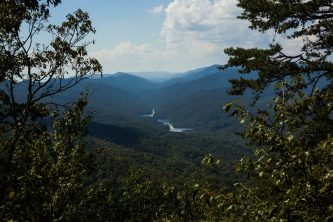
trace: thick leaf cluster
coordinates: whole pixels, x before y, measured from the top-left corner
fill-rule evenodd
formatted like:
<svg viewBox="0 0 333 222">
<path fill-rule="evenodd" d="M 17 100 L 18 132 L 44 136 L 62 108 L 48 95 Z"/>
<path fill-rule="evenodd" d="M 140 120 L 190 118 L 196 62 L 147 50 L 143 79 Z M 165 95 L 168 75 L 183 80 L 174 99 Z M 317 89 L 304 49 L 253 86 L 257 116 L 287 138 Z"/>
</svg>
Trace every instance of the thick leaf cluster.
<svg viewBox="0 0 333 222">
<path fill-rule="evenodd" d="M 244 75 L 251 72 L 257 72 L 257 78 L 249 80 L 243 78 L 231 81 L 232 85 L 231 94 L 242 95 L 248 88 L 255 93 L 254 104 L 263 92 L 273 92 L 273 100 L 265 108 L 251 109 L 230 103 L 225 105 L 225 110 L 233 110 L 233 115 L 240 117 L 242 122 L 247 128 L 243 135 L 254 149 L 254 159 L 246 158 L 241 160 L 238 169 L 245 170 L 251 179 L 248 185 L 242 185 L 237 193 L 238 198 L 246 196 L 247 207 L 236 206 L 244 212 L 244 218 L 255 220 L 276 221 L 280 220 L 291 221 L 330 221 L 333 217 L 333 180 L 332 176 L 333 164 L 333 145 L 332 141 L 333 123 L 333 64 L 331 58 L 332 53 L 333 19 L 333 6 L 332 1 L 277 1 L 259 0 L 255 1 L 239 0 L 239 6 L 245 10 L 239 18 L 251 21 L 251 28 L 263 32 L 273 29 L 277 34 L 284 33 L 291 39 L 302 38 L 303 46 L 301 50 L 290 55 L 284 52 L 283 45 L 276 43 L 272 44 L 269 49 L 257 49 L 229 48 L 224 51 L 231 56 L 227 66 L 235 66 L 240 67 L 240 72 Z"/>
<path fill-rule="evenodd" d="M 91 33 L 95 32 L 87 13 L 80 10 L 68 15 L 66 21 L 59 25 L 49 24 L 50 9 L 60 4 L 61 0 L 5 0 L 0 3 L 0 149 L 0 221 L 73 221 L 84 220 L 87 209 L 89 198 L 95 194 L 95 189 L 91 187 L 84 189 L 82 180 L 87 173 L 87 165 L 88 161 L 85 149 L 86 126 L 90 119 L 82 116 L 86 100 L 82 98 L 70 109 L 62 104 L 58 104 L 52 101 L 51 97 L 72 87 L 88 76 L 101 71 L 101 66 L 96 59 L 88 58 L 86 47 L 94 42 L 84 42 L 85 38 Z M 49 36 L 50 42 L 39 42 L 40 35 Z M 60 106 L 63 112 L 58 111 Z"/>
</svg>

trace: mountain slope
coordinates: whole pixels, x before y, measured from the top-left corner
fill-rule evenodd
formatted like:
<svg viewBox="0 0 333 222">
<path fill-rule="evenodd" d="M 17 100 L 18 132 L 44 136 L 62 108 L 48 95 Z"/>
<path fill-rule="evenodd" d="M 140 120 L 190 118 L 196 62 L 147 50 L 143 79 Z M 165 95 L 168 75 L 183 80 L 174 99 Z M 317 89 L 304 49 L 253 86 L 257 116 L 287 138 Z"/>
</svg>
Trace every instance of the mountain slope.
<svg viewBox="0 0 333 222">
<path fill-rule="evenodd" d="M 121 127 L 130 127 L 146 129 L 151 129 L 158 128 L 158 124 L 151 119 L 143 118 L 142 114 L 151 113 L 151 109 L 155 107 L 156 117 L 169 119 L 173 123 L 175 127 L 186 127 L 195 128 L 196 130 L 217 131 L 230 126 L 235 123 L 229 121 L 230 118 L 221 110 L 224 103 L 233 99 L 226 92 L 230 86 L 229 80 L 235 78 L 239 77 L 237 69 L 229 69 L 222 71 L 217 70 L 217 65 L 213 65 L 184 73 L 182 76 L 162 83 L 153 82 L 127 73 L 119 73 L 112 75 L 106 75 L 102 78 L 92 79 L 86 79 L 74 87 L 58 95 L 48 99 L 50 101 L 61 104 L 75 101 L 83 91 L 88 90 L 89 94 L 88 99 L 88 112 L 93 111 L 94 121 L 101 124 L 108 125 L 113 125 Z M 24 83 L 18 91 L 24 96 Z M 252 78 L 256 74 L 250 74 L 245 77 Z"/>
<path fill-rule="evenodd" d="M 170 85 L 166 85 L 162 88 L 155 92 L 155 97 L 154 103 L 158 104 L 170 102 L 180 97 L 184 97 L 188 96 L 193 93 L 216 89 L 224 89 L 224 94 L 230 86 L 229 80 L 235 78 L 239 75 L 237 69 L 230 69 L 222 71 L 217 71 L 209 73 L 212 69 L 212 67 L 209 67 L 208 70 L 204 69 L 196 73 L 197 74 L 203 76 L 200 78 L 194 79 L 192 77 L 188 78 L 184 78 L 176 83 Z M 246 78 L 250 78 L 254 76 L 254 74 L 249 74 Z"/>
<path fill-rule="evenodd" d="M 97 83 L 102 83 L 122 90 L 129 93 L 134 94 L 138 94 L 140 95 L 146 93 L 147 90 L 150 90 L 158 88 L 158 84 L 155 83 L 143 78 L 133 75 L 126 73 L 118 73 L 111 75 L 107 75 L 103 78 L 95 79 L 93 80 Z"/>
<path fill-rule="evenodd" d="M 199 79 L 208 75 L 219 72 L 218 67 L 220 66 L 216 64 L 211 66 L 200 68 L 182 73 L 178 75 L 174 78 L 164 82 L 163 83 L 164 86 L 172 85 L 177 83 L 181 83 L 191 81 L 198 79 Z"/>
</svg>

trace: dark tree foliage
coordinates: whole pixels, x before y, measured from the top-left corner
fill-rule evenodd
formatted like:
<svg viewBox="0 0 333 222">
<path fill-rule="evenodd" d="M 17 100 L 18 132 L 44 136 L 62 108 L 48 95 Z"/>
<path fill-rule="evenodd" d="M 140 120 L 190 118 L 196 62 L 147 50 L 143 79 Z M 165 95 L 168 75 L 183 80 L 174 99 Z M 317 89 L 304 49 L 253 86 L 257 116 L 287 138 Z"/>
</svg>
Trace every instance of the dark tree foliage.
<svg viewBox="0 0 333 222">
<path fill-rule="evenodd" d="M 61 115 L 51 100 L 52 96 L 64 91 L 74 86 L 84 79 L 96 72 L 101 71 L 101 67 L 97 60 L 88 57 L 86 47 L 93 42 L 85 42 L 84 39 L 91 33 L 95 32 L 87 13 L 80 10 L 68 15 L 65 21 L 58 25 L 50 24 L 48 20 L 50 16 L 50 9 L 60 4 L 61 0 L 5 0 L 0 3 L 0 152 L 0 221 L 73 221 L 84 220 L 85 206 L 90 205 L 89 198 L 94 192 L 93 188 L 85 190 L 82 185 L 83 179 L 87 173 L 87 156 L 85 152 L 85 145 L 86 125 L 90 118 L 81 116 L 87 100 L 81 99 L 69 109 L 65 108 Z M 44 121 L 50 123 L 51 127 L 47 127 Z"/>
<path fill-rule="evenodd" d="M 267 105 L 267 109 L 259 109 L 255 112 L 251 112 L 246 108 L 230 103 L 225 104 L 225 110 L 233 110 L 233 114 L 239 116 L 247 128 L 244 134 L 254 148 L 255 159 L 242 158 L 238 168 L 245 170 L 250 178 L 249 184 L 237 184 L 239 191 L 235 197 L 240 204 L 231 204 L 229 210 L 230 214 L 247 220 L 274 221 L 331 221 L 333 217 L 333 120 L 332 106 L 333 102 L 333 65 L 332 61 L 333 39 L 333 2 L 329 0 L 308 1 L 298 0 L 281 1 L 277 0 L 239 0 L 238 6 L 242 8 L 243 12 L 239 18 L 250 21 L 250 28 L 265 32 L 271 30 L 275 31 L 276 35 L 282 34 L 291 39 L 297 39 L 303 43 L 301 50 L 292 54 L 285 53 L 283 46 L 274 39 L 268 49 L 259 49 L 229 48 L 224 51 L 230 56 L 227 67 L 235 66 L 240 67 L 240 74 L 245 75 L 254 71 L 258 73 L 257 79 L 241 79 L 231 81 L 232 85 L 230 93 L 234 95 L 242 95 L 248 88 L 255 93 L 254 104 L 259 99 L 262 92 L 274 87 L 275 93 L 274 101 Z"/>
<path fill-rule="evenodd" d="M 79 221 L 84 220 L 85 215 L 82 211 L 90 204 L 87 200 L 96 194 L 91 189 L 89 194 L 82 188 L 82 182 L 89 168 L 87 165 L 90 161 L 85 152 L 85 128 L 88 121 L 89 123 L 89 117 L 82 117 L 82 112 L 87 100 L 82 99 L 72 106 L 70 110 L 66 111 L 63 117 L 59 116 L 55 117 L 53 122 L 52 131 L 40 131 L 38 134 L 30 129 L 22 132 L 21 137 L 17 138 L 17 150 L 14 155 L 13 162 L 14 168 L 9 172 L 1 172 L 1 190 L 0 215 L 3 221 L 47 221 L 51 220 L 72 221 Z"/>
<path fill-rule="evenodd" d="M 97 60 L 87 57 L 86 47 L 92 42 L 84 42 L 85 37 L 90 33 L 95 32 L 87 13 L 79 10 L 72 14 L 67 15 L 67 19 L 59 25 L 49 24 L 48 19 L 50 15 L 48 10 L 52 7 L 58 5 L 61 1 L 54 0 L 42 1 L 33 0 L 19 1 L 10 0 L 1 2 L 0 7 L 0 78 L 1 82 L 0 93 L 0 101 L 2 105 L 0 112 L 0 133 L 7 138 L 5 147 L 1 155 L 3 166 L 6 171 L 11 170 L 13 156 L 15 156 L 17 139 L 21 135 L 22 129 L 29 125 L 34 125 L 37 119 L 49 115 L 45 100 L 48 98 L 72 87 L 91 74 L 95 72 L 101 71 L 101 67 Z M 16 89 L 20 87 L 26 91 L 26 95 L 17 95 Z M 48 42 L 40 42 L 39 38 L 51 40 Z M 70 73 L 72 78 L 66 79 Z"/>
</svg>

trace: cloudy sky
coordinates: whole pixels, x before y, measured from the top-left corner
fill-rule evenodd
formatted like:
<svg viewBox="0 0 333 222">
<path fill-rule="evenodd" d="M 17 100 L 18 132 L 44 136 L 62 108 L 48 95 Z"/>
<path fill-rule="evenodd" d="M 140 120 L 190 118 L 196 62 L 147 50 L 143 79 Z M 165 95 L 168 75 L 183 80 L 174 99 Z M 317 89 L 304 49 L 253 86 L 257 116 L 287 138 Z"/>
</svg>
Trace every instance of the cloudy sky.
<svg viewBox="0 0 333 222">
<path fill-rule="evenodd" d="M 236 6 L 236 0 L 93 0 L 64 0 L 61 6 L 52 11 L 53 19 L 58 20 L 63 19 L 66 14 L 80 8 L 89 13 L 97 32 L 93 37 L 96 41 L 95 45 L 89 48 L 90 55 L 99 59 L 103 66 L 104 73 L 143 71 L 161 71 L 178 72 L 218 63 L 223 65 L 227 60 L 227 56 L 223 53 L 223 49 L 230 46 L 252 47 L 257 46 L 266 47 L 271 39 L 268 34 L 264 35 L 249 29 L 247 21 L 241 21 L 235 18 L 241 11 Z"/>
</svg>

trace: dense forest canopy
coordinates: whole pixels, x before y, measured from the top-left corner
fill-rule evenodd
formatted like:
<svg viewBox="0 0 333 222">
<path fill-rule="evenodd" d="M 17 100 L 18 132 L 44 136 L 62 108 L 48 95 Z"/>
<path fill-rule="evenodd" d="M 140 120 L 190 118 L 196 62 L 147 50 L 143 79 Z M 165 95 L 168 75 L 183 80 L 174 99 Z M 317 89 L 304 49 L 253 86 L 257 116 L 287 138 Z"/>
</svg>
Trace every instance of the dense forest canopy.
<svg viewBox="0 0 333 222">
<path fill-rule="evenodd" d="M 333 39 L 333 3 L 329 0 L 308 1 L 250 0 L 238 0 L 238 6 L 243 10 L 239 18 L 250 21 L 250 28 L 262 32 L 274 32 L 275 36 L 282 35 L 302 43 L 301 50 L 288 54 L 284 49 L 284 45 L 274 38 L 268 48 L 229 48 L 224 50 L 230 57 L 228 63 L 219 69 L 238 67 L 240 78 L 231 80 L 230 95 L 248 96 L 249 91 L 253 93 L 252 108 L 233 101 L 224 104 L 224 109 L 239 118 L 245 129 L 242 134 L 247 147 L 253 150 L 253 154 L 240 159 L 236 170 L 243 173 L 232 186 L 225 182 L 230 172 L 219 173 L 229 162 L 207 153 L 216 151 L 219 146 L 212 137 L 164 135 L 154 132 L 157 139 L 147 138 L 140 144 L 127 143 L 123 146 L 87 136 L 87 125 L 92 119 L 83 112 L 88 101 L 84 93 L 75 103 L 68 105 L 55 103 L 48 99 L 72 88 L 91 75 L 103 71 L 97 60 L 88 56 L 87 47 L 94 42 L 86 41 L 88 35 L 95 32 L 87 13 L 80 10 L 68 15 L 60 25 L 50 24 L 48 20 L 54 7 L 61 4 L 61 0 L 8 0 L 0 3 L 0 188 L 0 219 L 6 221 L 329 221 L 333 220 L 333 113 L 333 65 L 332 61 Z M 258 106 L 266 89 L 273 90 L 273 99 L 266 105 Z M 37 41 L 39 35 L 50 35 L 51 42 L 46 43 Z M 202 163 L 202 170 L 188 160 L 192 158 Z M 206 146 L 207 156 L 202 158 L 201 145 Z M 16 89 L 21 87 L 27 91 L 22 96 Z M 130 135 L 139 135 L 135 131 Z"/>
</svg>

